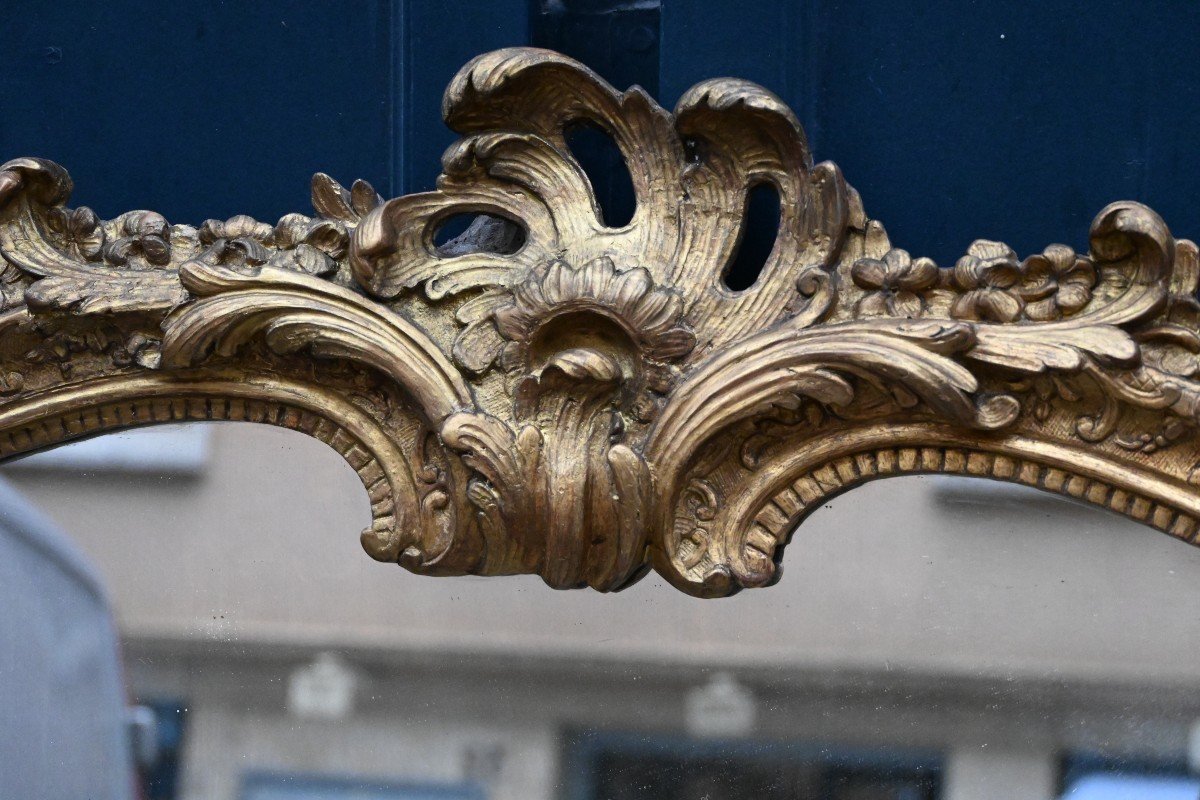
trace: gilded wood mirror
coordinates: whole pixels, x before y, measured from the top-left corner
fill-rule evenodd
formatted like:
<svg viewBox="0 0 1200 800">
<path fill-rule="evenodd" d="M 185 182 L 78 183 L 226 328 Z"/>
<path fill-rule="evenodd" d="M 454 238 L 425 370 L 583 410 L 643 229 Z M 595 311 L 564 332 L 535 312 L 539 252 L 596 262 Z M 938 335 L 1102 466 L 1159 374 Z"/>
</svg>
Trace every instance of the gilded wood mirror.
<svg viewBox="0 0 1200 800">
<path fill-rule="evenodd" d="M 763 87 L 730 78 L 698 83 L 668 113 L 642 90 L 616 91 L 579 63 L 549 51 L 513 48 L 482 55 L 463 68 L 446 91 L 442 114 L 462 138 L 446 152 L 436 191 L 384 200 L 364 181 L 346 188 L 322 173 L 311 182 L 315 215 L 289 214 L 273 225 L 243 216 L 183 226 L 144 210 L 101 221 L 87 208 L 69 208 L 72 183 L 63 167 L 32 157 L 7 162 L 0 173 L 4 275 L 2 453 L 8 456 L 103 431 L 180 420 L 242 420 L 291 427 L 328 443 L 357 471 L 370 497 L 373 521 L 360 538 L 370 556 L 431 575 L 537 573 L 553 588 L 621 589 L 652 568 L 684 592 L 712 598 L 775 581 L 789 532 L 827 498 L 879 476 L 908 473 L 962 474 L 1018 482 L 1112 509 L 1195 545 L 1200 527 L 1197 354 L 1200 350 L 1197 249 L 1143 205 L 1120 201 L 1098 211 L 1087 249 L 1058 244 L 1022 257 L 1000 242 L 978 241 L 949 269 L 895 247 L 834 163 L 813 164 L 795 114 Z M 582 120 L 611 134 L 628 164 L 638 202 L 628 225 L 608 227 L 562 132 Z M 778 192 L 783 210 L 774 248 L 753 284 L 735 292 L 721 280 L 737 245 L 747 193 L 762 183 Z M 436 245 L 440 224 L 461 213 L 480 217 L 461 237 Z"/>
<path fill-rule="evenodd" d="M 185 421 L 225 420 L 281 426 L 322 441 L 345 460 L 364 486 L 371 519 L 358 538 L 369 557 L 430 576 L 536 575 L 553 589 L 622 590 L 653 571 L 686 595 L 717 599 L 779 581 L 792 534 L 837 495 L 880 478 L 909 475 L 964 476 L 1021 484 L 1131 518 L 1188 545 L 1200 545 L 1200 262 L 1194 242 L 1175 238 L 1153 209 L 1123 200 L 1098 209 L 1088 239 L 1019 254 L 1001 242 L 977 240 L 953 263 L 941 264 L 896 246 L 835 163 L 814 163 L 798 117 L 771 90 L 725 77 L 695 84 L 669 112 L 640 87 L 618 91 L 579 62 L 545 49 L 514 48 L 485 53 L 464 66 L 446 89 L 441 113 L 460 138 L 445 153 L 435 190 L 385 199 L 367 182 L 316 174 L 311 183 L 312 210 L 269 222 L 241 215 L 189 225 L 140 209 L 107 220 L 71 203 L 72 182 L 63 166 L 24 157 L 0 165 L 0 456 L 12 457 L 113 431 Z M 627 167 L 636 201 L 629 221 L 608 220 L 566 133 L 584 123 L 611 137 Z M 780 216 L 769 254 L 748 281 L 730 281 L 752 193 L 764 189 L 779 199 Z M 446 238 L 452 220 L 472 219 L 462 234 Z M 714 661 L 711 642 L 689 664 Z"/>
</svg>

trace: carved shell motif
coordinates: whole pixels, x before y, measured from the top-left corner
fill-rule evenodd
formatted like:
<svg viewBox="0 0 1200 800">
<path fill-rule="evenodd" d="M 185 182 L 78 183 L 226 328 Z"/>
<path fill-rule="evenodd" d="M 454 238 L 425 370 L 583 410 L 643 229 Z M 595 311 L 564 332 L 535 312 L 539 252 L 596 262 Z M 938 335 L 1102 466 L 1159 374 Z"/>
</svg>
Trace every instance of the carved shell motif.
<svg viewBox="0 0 1200 800">
<path fill-rule="evenodd" d="M 828 497 L 876 476 L 909 472 L 953 472 L 1009 479 L 1071 494 L 1133 516 L 1196 544 L 1200 499 L 1189 483 L 1200 449 L 1193 441 L 1200 405 L 1196 247 L 1173 239 L 1157 215 L 1136 203 L 1111 204 L 1095 219 L 1088 255 L 1058 244 L 1023 260 L 1001 243 L 977 241 L 951 270 L 893 247 L 832 163 L 813 164 L 798 120 L 775 95 L 751 83 L 724 78 L 696 85 L 669 114 L 638 88 L 618 93 L 581 65 L 550 51 L 512 48 L 480 56 L 461 70 L 446 92 L 442 113 L 462 138 L 446 152 L 436 191 L 384 200 L 361 180 L 348 191 L 323 174 L 313 179 L 314 218 L 292 214 L 271 225 L 240 216 L 191 228 L 139 210 L 105 223 L 87 209 L 67 209 L 71 181 L 57 164 L 22 158 L 0 167 L 0 249 L 5 265 L 0 323 L 0 451 L 7 456 L 101 430 L 176 419 L 247 419 L 300 429 L 335 446 L 358 471 L 371 498 L 374 521 L 361 540 L 371 556 L 431 574 L 538 573 L 550 586 L 619 590 L 653 567 L 684 591 L 710 597 L 774 581 L 784 544 L 796 524 Z M 610 134 L 628 163 L 637 201 L 631 222 L 606 226 L 587 177 L 565 142 L 564 130 L 583 121 Z M 764 182 L 778 190 L 782 211 L 774 249 L 753 286 L 735 293 L 721 281 L 738 248 L 748 192 Z M 465 237 L 441 248 L 434 243 L 442 223 L 463 213 L 483 215 Z"/>
</svg>

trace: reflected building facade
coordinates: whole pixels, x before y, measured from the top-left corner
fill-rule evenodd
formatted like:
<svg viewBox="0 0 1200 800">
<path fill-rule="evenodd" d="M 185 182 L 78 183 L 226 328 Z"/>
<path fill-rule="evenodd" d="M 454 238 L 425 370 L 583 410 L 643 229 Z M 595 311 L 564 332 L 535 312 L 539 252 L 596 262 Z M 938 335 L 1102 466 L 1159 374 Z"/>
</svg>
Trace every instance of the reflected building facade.
<svg viewBox="0 0 1200 800">
<path fill-rule="evenodd" d="M 806 798 L 837 800 L 1053 800 L 1079 776 L 1112 770 L 1183 775 L 1189 730 L 1199 716 L 1200 552 L 1121 518 L 1028 490 L 972 481 L 910 477 L 877 482 L 844 495 L 806 521 L 790 544 L 779 585 L 712 602 L 688 598 L 651 576 L 621 593 L 555 592 L 533 577 L 426 579 L 371 560 L 360 551 L 356 534 L 369 520 L 368 502 L 353 472 L 332 450 L 301 435 L 257 425 L 206 426 L 204 437 L 172 443 L 179 456 L 135 473 L 115 455 L 10 467 L 4 474 L 80 544 L 100 570 L 114 600 L 130 692 L 162 710 L 178 743 L 177 762 L 158 776 L 149 796 L 187 800 L 306 800 L 310 797 L 555 799 Z M 699 721 L 694 710 L 715 682 L 730 681 L 742 706 L 722 707 L 720 695 Z"/>
</svg>

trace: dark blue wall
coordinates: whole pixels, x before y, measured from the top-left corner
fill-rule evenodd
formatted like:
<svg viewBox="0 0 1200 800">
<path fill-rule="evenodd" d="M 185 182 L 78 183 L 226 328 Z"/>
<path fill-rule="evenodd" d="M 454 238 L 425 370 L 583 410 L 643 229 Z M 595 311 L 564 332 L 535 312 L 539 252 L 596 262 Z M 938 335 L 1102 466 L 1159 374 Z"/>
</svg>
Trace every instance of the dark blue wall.
<svg viewBox="0 0 1200 800">
<path fill-rule="evenodd" d="M 242 212 L 268 219 L 307 207 L 307 176 L 320 169 L 346 181 L 365 176 L 387 194 L 428 188 L 437 172 L 437 159 L 450 138 L 438 119 L 441 89 L 460 64 L 482 50 L 537 40 L 588 56 L 605 75 L 654 87 L 668 107 L 692 82 L 721 73 L 753 78 L 786 97 L 806 124 L 817 158 L 836 160 L 898 244 L 950 264 L 976 236 L 1004 239 L 1026 253 L 1058 239 L 1082 247 L 1091 216 L 1110 200 L 1130 198 L 1152 204 L 1179 235 L 1200 235 L 1200 204 L 1193 200 L 1200 173 L 1200 4 L 1189 0 L 1054 2 L 819 0 L 815 2 L 696 0 L 626 3 L 591 0 L 384 0 L 273 2 L 110 0 L 102 4 L 7 0 L 0 31 L 0 157 L 41 154 L 62 162 L 77 179 L 76 199 L 108 216 L 139 206 L 163 211 L 171 220 L 190 221 Z M 614 4 L 639 15 L 632 27 L 603 13 Z M 642 28 L 656 28 L 659 40 L 647 51 Z"/>
<path fill-rule="evenodd" d="M 382 0 L 275 2 L 196 0 L 107 0 L 102 3 L 4 0 L 0 30 L 0 161 L 23 154 L 50 157 L 67 167 L 76 181 L 75 200 L 109 217 L 134 208 L 153 208 L 174 221 L 194 222 L 241 212 L 272 221 L 287 212 L 308 210 L 308 179 L 315 170 L 328 172 L 344 182 L 365 177 L 386 195 L 433 184 L 441 152 L 452 138 L 440 121 L 440 90 L 463 62 L 483 50 L 523 43 L 527 37 L 526 0 L 491 0 L 460 5 Z"/>
<path fill-rule="evenodd" d="M 895 243 L 949 265 L 975 237 L 1002 239 L 1026 254 L 1056 240 L 1083 247 L 1092 216 L 1111 200 L 1134 199 L 1154 206 L 1178 235 L 1200 236 L 1200 4 L 1191 0 L 986 1 L 958 0 L 838 0 L 687 3 L 664 0 L 662 95 L 671 102 L 695 81 L 718 74 L 742 75 L 783 94 L 805 124 L 817 159 L 834 159 L 863 197 L 869 215 L 884 222 Z"/>
</svg>

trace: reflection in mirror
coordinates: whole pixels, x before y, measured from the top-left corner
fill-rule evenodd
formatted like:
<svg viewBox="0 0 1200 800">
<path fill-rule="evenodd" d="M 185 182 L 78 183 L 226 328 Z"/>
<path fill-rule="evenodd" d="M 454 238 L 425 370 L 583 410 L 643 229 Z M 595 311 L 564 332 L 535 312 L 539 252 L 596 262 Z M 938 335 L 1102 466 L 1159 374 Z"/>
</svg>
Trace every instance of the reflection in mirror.
<svg viewBox="0 0 1200 800">
<path fill-rule="evenodd" d="M 434 235 L 433 243 L 438 254 L 444 257 L 462 255 L 470 253 L 490 253 L 509 255 L 518 252 L 525 242 L 526 234 L 522 227 L 502 217 L 485 214 L 455 214 L 438 225 Z"/>
<path fill-rule="evenodd" d="M 178 424 L 128 430 L 68 443 L 45 451 L 14 458 L 5 465 L 14 470 L 47 470 L 62 473 L 96 471 L 107 472 L 137 472 L 179 476 L 196 476 L 207 466 L 210 428 L 202 425 Z"/>
<path fill-rule="evenodd" d="M 86 693 L 110 694 L 108 737 L 127 735 L 126 693 L 156 721 L 136 749 L 147 798 L 274 800 L 309 798 L 502 798 L 917 800 L 1173 798 L 1200 794 L 1187 762 L 1189 733 L 1200 716 L 1195 653 L 1200 636 L 1200 552 L 1125 519 L 1031 490 L 980 481 L 908 477 L 877 481 L 836 499 L 807 521 L 792 543 L 780 585 L 708 603 L 688 598 L 653 576 L 622 593 L 552 592 L 535 577 L 424 579 L 365 557 L 356 539 L 370 515 L 362 484 L 335 451 L 302 434 L 256 425 L 220 423 L 148 431 L 146 437 L 203 434 L 208 456 L 186 476 L 166 464 L 157 472 L 132 472 L 63 460 L 37 468 L 5 466 L 4 559 L 14 573 L 0 582 L 6 608 L 26 609 L 22 642 L 58 642 L 61 625 L 102 632 L 103 605 L 72 603 L 65 583 L 20 582 L 15 576 L 63 564 L 105 588 L 119 637 L 120 670 L 88 667 L 62 672 L 82 651 L 55 650 L 48 682 L 70 673 L 70 692 L 15 696 L 0 680 L 0 707 L 46 725 L 67 720 Z M 28 518 L 47 519 L 58 549 L 30 551 Z M 0 733 L 0 765 L 18 763 L 20 741 Z M 126 737 L 112 752 L 133 760 Z"/>
</svg>

